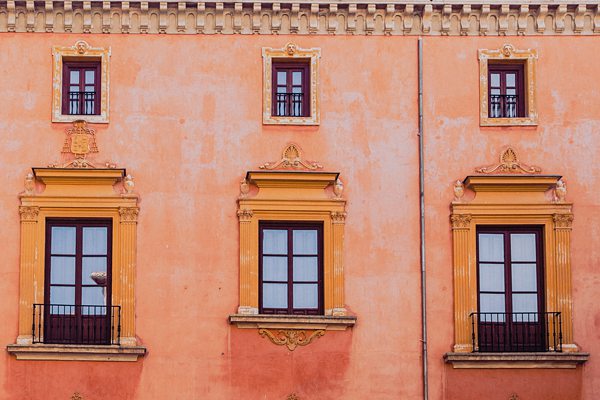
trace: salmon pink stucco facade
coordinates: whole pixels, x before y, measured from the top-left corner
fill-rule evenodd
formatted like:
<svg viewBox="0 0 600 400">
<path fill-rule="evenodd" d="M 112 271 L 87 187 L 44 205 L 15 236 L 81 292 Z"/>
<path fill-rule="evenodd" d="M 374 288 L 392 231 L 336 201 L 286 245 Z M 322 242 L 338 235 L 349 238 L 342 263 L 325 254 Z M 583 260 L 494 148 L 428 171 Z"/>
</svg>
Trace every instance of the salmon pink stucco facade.
<svg viewBox="0 0 600 400">
<path fill-rule="evenodd" d="M 249 2 L 0 1 L 0 146 L 1 186 L 0 341 L 6 349 L 0 360 L 0 399 L 207 399 L 306 400 L 310 399 L 589 400 L 600 398 L 600 308 L 598 304 L 600 249 L 600 170 L 596 164 L 600 127 L 600 10 L 596 2 L 381 2 Z"/>
</svg>

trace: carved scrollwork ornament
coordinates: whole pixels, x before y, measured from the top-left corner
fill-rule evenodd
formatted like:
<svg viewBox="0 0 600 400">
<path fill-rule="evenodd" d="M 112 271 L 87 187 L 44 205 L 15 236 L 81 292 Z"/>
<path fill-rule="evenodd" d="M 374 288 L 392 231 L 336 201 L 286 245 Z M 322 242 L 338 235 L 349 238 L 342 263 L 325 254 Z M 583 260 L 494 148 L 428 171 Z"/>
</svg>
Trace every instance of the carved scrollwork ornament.
<svg viewBox="0 0 600 400">
<path fill-rule="evenodd" d="M 125 178 L 123 184 L 125 191 L 128 194 L 132 194 L 135 186 L 135 184 L 133 180 L 133 178 L 129 173 Z"/>
<path fill-rule="evenodd" d="M 341 199 L 342 197 L 343 192 L 344 188 L 343 182 L 338 178 L 335 183 L 333 189 L 334 194 L 336 199 Z"/>
<path fill-rule="evenodd" d="M 277 345 L 285 345 L 290 351 L 294 351 L 297 346 L 305 346 L 311 343 L 315 338 L 319 338 L 325 334 L 325 330 L 316 330 L 309 333 L 304 330 L 287 329 L 287 330 L 282 329 L 274 332 L 267 329 L 259 329 L 259 334 L 263 337 L 267 337 L 273 343 Z"/>
<path fill-rule="evenodd" d="M 345 221 L 347 214 L 346 212 L 340 212 L 334 211 L 336 212 L 331 212 L 331 218 L 333 223 L 336 224 L 341 224 L 345 223 Z"/>
<path fill-rule="evenodd" d="M 324 168 L 319 163 L 312 161 L 307 161 L 302 158 L 302 152 L 299 146 L 293 143 L 291 143 L 283 150 L 282 157 L 279 161 L 265 163 L 258 168 L 269 170 L 282 169 L 301 169 L 314 170 Z"/>
<path fill-rule="evenodd" d="M 246 209 L 240 209 L 237 211 L 237 215 L 241 223 L 242 222 L 249 222 L 251 219 L 253 215 L 253 214 L 252 210 Z"/>
<path fill-rule="evenodd" d="M 240 183 L 240 198 L 246 198 L 250 190 L 250 186 L 248 181 L 246 180 L 248 179 L 243 179 Z"/>
<path fill-rule="evenodd" d="M 472 219 L 470 214 L 452 214 L 451 217 L 452 228 L 455 229 L 467 229 L 470 227 L 471 219 Z"/>
<path fill-rule="evenodd" d="M 464 196 L 464 187 L 463 183 L 459 180 L 457 180 L 454 185 L 453 192 L 454 190 L 454 202 L 458 202 L 462 201 L 462 197 Z"/>
<path fill-rule="evenodd" d="M 565 201 L 567 191 L 565 182 L 562 179 L 557 181 L 554 191 L 554 199 L 556 203 L 564 203 Z"/>
<path fill-rule="evenodd" d="M 476 173 L 487 174 L 538 174 L 541 172 L 541 168 L 534 166 L 529 166 L 524 164 L 519 161 L 515 151 L 510 147 L 501 152 L 499 164 L 489 166 L 476 169 Z"/>
<path fill-rule="evenodd" d="M 20 206 L 19 209 L 20 217 L 21 221 L 37 222 L 39 213 L 39 207 L 35 206 Z"/>
<path fill-rule="evenodd" d="M 23 193 L 26 195 L 34 195 L 35 193 L 35 182 L 33 173 L 29 172 L 26 176 L 24 183 L 25 192 Z"/>
<path fill-rule="evenodd" d="M 136 207 L 119 207 L 119 213 L 121 222 L 131 222 L 136 223 L 138 220 L 139 209 Z"/>
<path fill-rule="evenodd" d="M 574 219 L 573 214 L 554 214 L 553 217 L 554 224 L 555 228 L 560 229 L 571 229 L 573 220 Z"/>
</svg>

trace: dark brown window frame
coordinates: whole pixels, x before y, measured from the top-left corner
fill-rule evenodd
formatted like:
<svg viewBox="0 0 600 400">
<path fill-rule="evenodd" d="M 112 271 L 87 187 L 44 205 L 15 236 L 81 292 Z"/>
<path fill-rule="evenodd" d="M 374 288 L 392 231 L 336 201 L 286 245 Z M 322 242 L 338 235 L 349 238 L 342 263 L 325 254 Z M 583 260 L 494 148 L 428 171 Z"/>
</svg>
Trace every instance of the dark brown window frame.
<svg viewBox="0 0 600 400">
<path fill-rule="evenodd" d="M 58 343 L 62 342 L 70 344 L 82 342 L 89 343 L 89 338 L 82 341 L 82 331 L 84 324 L 83 319 L 98 318 L 104 320 L 102 324 L 104 332 L 97 337 L 93 338 L 96 344 L 105 344 L 111 340 L 111 321 L 114 317 L 112 313 L 112 231 L 113 219 L 100 218 L 47 218 L 45 232 L 45 269 L 44 300 L 45 338 L 47 343 Z M 82 284 L 83 244 L 83 228 L 90 227 L 107 227 L 107 255 L 98 255 L 107 258 L 107 264 L 106 270 L 107 276 L 105 285 L 106 291 L 106 297 L 105 314 L 97 315 L 95 307 L 93 314 L 88 314 L 84 316 L 82 304 L 82 287 L 96 287 L 100 285 Z M 52 254 L 52 227 L 76 227 L 75 272 L 75 284 L 51 284 L 51 257 L 58 254 Z M 76 322 L 74 324 L 76 328 L 72 334 L 63 332 L 59 335 L 54 335 L 48 326 L 53 310 L 50 301 L 50 286 L 75 287 L 74 314 L 65 314 L 64 318 L 74 318 Z M 60 318 L 61 307 L 57 307 L 58 314 Z M 96 255 L 85 255 L 85 257 L 95 257 Z M 53 336 L 59 336 L 58 340 Z M 65 307 L 61 309 L 64 313 Z"/>
<path fill-rule="evenodd" d="M 480 269 L 479 234 L 503 234 L 504 254 L 504 285 L 505 317 L 505 322 L 501 322 L 507 326 L 503 330 L 512 334 L 513 330 L 510 326 L 519 324 L 508 315 L 513 313 L 512 295 L 516 293 L 532 293 L 532 291 L 512 291 L 512 263 L 532 263 L 513 261 L 512 258 L 509 239 L 511 234 L 528 233 L 536 235 L 536 288 L 538 311 L 537 309 L 538 319 L 534 324 L 539 325 L 536 332 L 540 335 L 538 343 L 526 343 L 534 347 L 536 351 L 540 351 L 546 346 L 545 339 L 545 290 L 544 279 L 545 275 L 544 244 L 544 227 L 536 225 L 527 225 L 487 226 L 477 226 L 476 233 L 477 309 L 478 314 L 481 315 L 480 304 L 481 294 L 486 292 L 482 292 L 480 288 Z M 487 345 L 495 350 L 512 351 L 523 347 L 523 343 L 492 343 Z M 480 344 L 479 345 L 480 351 L 486 351 L 486 345 L 481 342 L 483 327 L 478 327 Z M 500 264 L 500 262 L 492 262 L 484 261 L 484 263 Z"/>
<path fill-rule="evenodd" d="M 259 314 L 266 314 L 307 315 L 324 315 L 324 263 L 323 251 L 324 247 L 323 232 L 323 223 L 310 221 L 259 221 Z M 263 283 L 270 283 L 263 281 L 263 233 L 264 229 L 288 230 L 288 235 L 287 256 L 288 260 L 287 281 L 288 288 L 287 309 L 263 308 Z M 293 307 L 293 286 L 294 282 L 293 277 L 293 238 L 290 232 L 294 230 L 301 230 L 304 229 L 317 230 L 318 281 L 314 282 L 302 282 L 313 284 L 317 283 L 318 287 L 317 291 L 318 295 L 318 308 L 308 309 L 298 309 Z"/>
<path fill-rule="evenodd" d="M 272 106 L 271 115 L 277 117 L 308 117 L 311 115 L 310 102 L 310 82 L 311 78 L 310 73 L 310 58 L 305 60 L 301 60 L 295 59 L 291 61 L 283 59 L 273 59 L 272 64 Z M 284 113 L 278 113 L 278 83 L 277 78 L 278 72 L 286 72 L 286 96 L 292 95 L 292 72 L 302 72 L 302 113 L 295 115 L 292 111 L 289 98 L 286 99 L 286 108 Z"/>
<path fill-rule="evenodd" d="M 62 89 L 62 115 L 100 115 L 101 111 L 101 60 L 77 61 L 63 60 L 63 66 Z M 94 70 L 94 86 L 93 113 L 83 114 L 70 114 L 70 72 L 74 70 L 85 71 Z M 85 92 L 85 73 L 80 75 L 79 89 L 79 93 Z M 85 110 L 85 97 L 80 97 L 78 101 L 78 110 Z"/>
<path fill-rule="evenodd" d="M 488 116 L 491 118 L 522 118 L 526 117 L 526 106 L 525 75 L 526 69 L 524 63 L 495 63 L 491 61 L 488 64 Z M 517 116 L 506 117 L 506 74 L 511 72 L 516 74 L 516 91 L 517 101 L 516 108 Z M 500 107 L 501 111 L 501 115 L 495 117 L 492 108 L 494 104 L 492 101 L 492 89 L 500 89 L 500 95 L 503 100 Z M 494 72 L 500 74 L 500 87 L 492 87 L 492 81 L 491 77 Z"/>
</svg>

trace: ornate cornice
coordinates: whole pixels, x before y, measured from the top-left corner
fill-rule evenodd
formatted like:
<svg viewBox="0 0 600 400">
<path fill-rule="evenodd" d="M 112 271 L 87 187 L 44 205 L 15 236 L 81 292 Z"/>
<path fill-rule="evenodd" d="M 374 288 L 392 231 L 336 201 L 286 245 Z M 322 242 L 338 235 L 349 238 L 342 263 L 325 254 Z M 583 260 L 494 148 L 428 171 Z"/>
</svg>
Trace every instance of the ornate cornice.
<svg viewBox="0 0 600 400">
<path fill-rule="evenodd" d="M 354 2 L 332 1 L 321 3 L 312 1 L 250 2 L 142 1 L 28 1 L 0 0 L 0 15 L 5 14 L 6 18 L 0 18 L 0 32 L 120 33 L 207 34 L 283 34 L 412 35 L 487 36 L 522 35 L 600 35 L 600 12 L 597 0 L 573 2 L 542 0 L 529 5 L 515 0 L 505 2 L 417 0 L 410 3 L 391 1 Z"/>
<path fill-rule="evenodd" d="M 326 332 L 323 330 L 318 330 L 310 331 L 290 329 L 285 330 L 281 329 L 274 332 L 268 329 L 259 329 L 259 334 L 263 337 L 267 337 L 273 343 L 277 345 L 286 345 L 289 350 L 292 351 L 298 346 L 305 346 L 311 343 L 316 338 L 323 336 Z"/>
<path fill-rule="evenodd" d="M 19 210 L 21 221 L 33 222 L 37 222 L 38 218 L 39 212 L 40 211 L 38 206 L 21 206 L 20 205 Z"/>
</svg>

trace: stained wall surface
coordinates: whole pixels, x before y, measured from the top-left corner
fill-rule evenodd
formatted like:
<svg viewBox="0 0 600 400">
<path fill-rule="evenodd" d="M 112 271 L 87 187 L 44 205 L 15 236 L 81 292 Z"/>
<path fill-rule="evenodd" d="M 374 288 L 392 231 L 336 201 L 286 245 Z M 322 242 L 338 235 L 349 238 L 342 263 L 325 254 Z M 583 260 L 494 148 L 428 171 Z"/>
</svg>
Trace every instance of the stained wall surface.
<svg viewBox="0 0 600 400">
<path fill-rule="evenodd" d="M 5 33 L 0 36 L 2 89 L 0 100 L 0 167 L 3 172 L 0 200 L 0 240 L 4 245 L 0 273 L 0 344 L 14 343 L 17 335 L 19 292 L 19 229 L 18 196 L 29 168 L 59 160 L 67 124 L 50 123 L 52 45 L 72 45 L 80 38 L 94 46 L 111 48 L 110 124 L 97 124 L 98 160 L 115 162 L 134 176 L 140 199 L 136 287 L 136 332 L 149 354 L 135 363 L 18 361 L 6 352 L 0 359 L 0 399 L 67 399 L 76 391 L 88 399 L 284 399 L 293 392 L 301 399 L 422 399 L 418 181 L 417 39 L 413 37 L 98 35 Z M 600 75 L 600 41 L 594 37 L 450 37 L 424 38 L 424 96 L 430 399 L 506 399 L 515 392 L 522 399 L 594 399 L 600 395 L 600 369 L 593 357 L 599 351 L 600 312 L 594 298 L 600 281 L 597 270 L 600 233 L 593 223 L 599 216 L 596 194 L 600 179 L 594 160 L 600 145 L 594 134 L 600 130 L 600 92 L 595 90 L 593 77 Z M 448 216 L 453 182 L 496 160 L 501 148 L 512 145 L 526 163 L 542 166 L 543 172 L 563 175 L 568 186 L 568 199 L 575 203 L 572 245 L 574 332 L 576 343 L 593 356 L 584 366 L 571 370 L 456 370 L 443 362 L 442 354 L 451 351 L 454 339 L 451 229 Z M 291 352 L 259 336 L 256 330 L 229 326 L 227 319 L 239 306 L 239 235 L 236 202 L 244 172 L 279 158 L 281 151 L 290 141 L 301 145 L 307 159 L 318 160 L 328 170 L 340 172 L 348 202 L 344 249 L 347 309 L 359 319 L 354 329 L 329 333 L 307 346 Z M 525 128 L 480 128 L 479 123 L 479 77 L 477 49 L 498 48 L 505 43 L 538 50 L 538 126 Z M 322 53 L 320 69 L 321 125 L 314 127 L 262 125 L 262 47 L 282 47 L 291 40 L 303 48 L 319 47 Z"/>
</svg>

